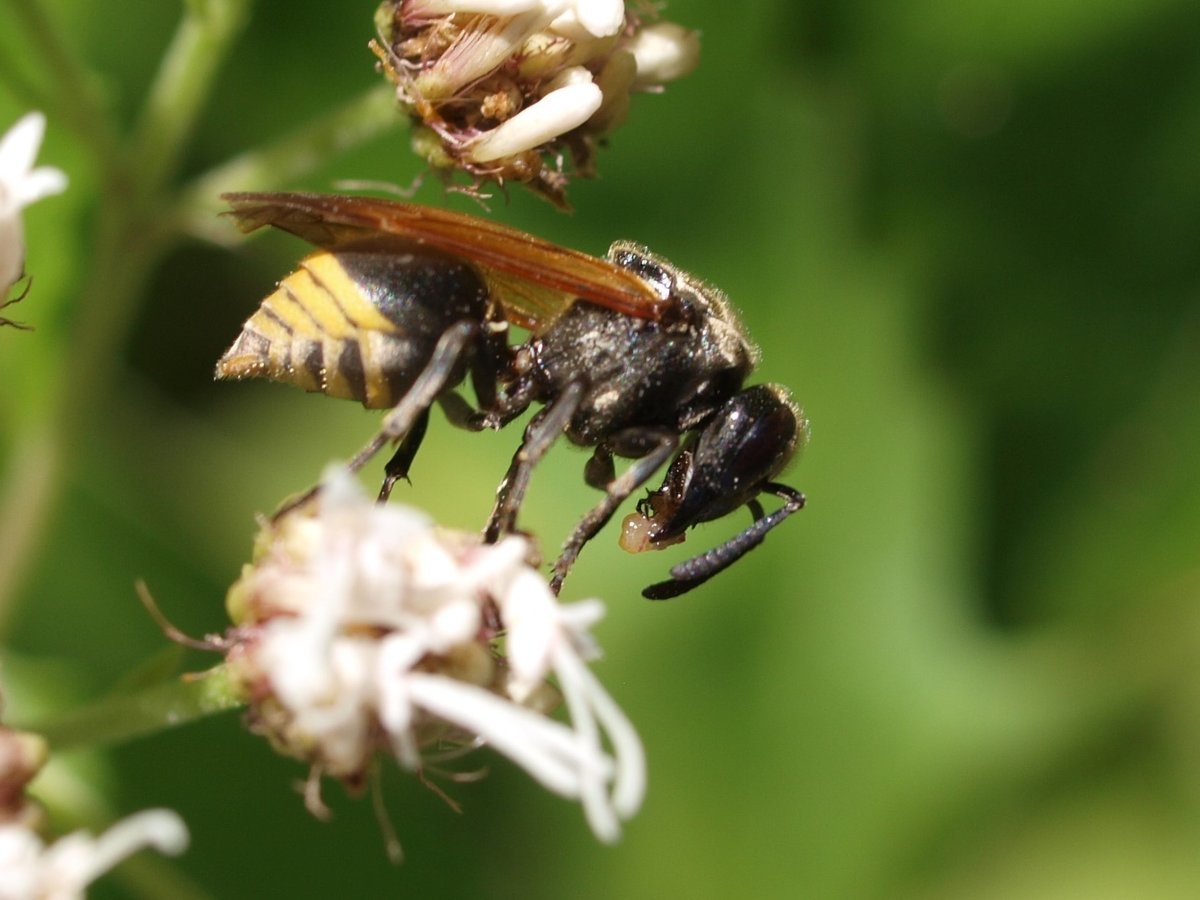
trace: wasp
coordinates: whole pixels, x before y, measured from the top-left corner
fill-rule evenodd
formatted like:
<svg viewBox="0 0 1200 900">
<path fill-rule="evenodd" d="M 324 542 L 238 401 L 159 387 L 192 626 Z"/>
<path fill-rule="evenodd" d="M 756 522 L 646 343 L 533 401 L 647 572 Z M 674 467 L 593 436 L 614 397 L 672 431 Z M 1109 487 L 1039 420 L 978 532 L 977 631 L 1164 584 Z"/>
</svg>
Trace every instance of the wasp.
<svg viewBox="0 0 1200 900">
<path fill-rule="evenodd" d="M 498 492 L 483 538 L 490 542 L 517 530 L 517 518 L 535 467 L 560 435 L 593 452 L 584 469 L 585 483 L 605 493 L 567 537 L 550 583 L 557 593 L 581 551 L 626 501 L 667 464 L 665 478 L 625 520 L 619 543 L 632 553 L 680 543 L 689 529 L 747 506 L 753 522 L 732 539 L 671 569 L 671 578 L 642 591 L 651 600 L 677 596 L 705 582 L 760 544 L 768 532 L 804 506 L 804 495 L 775 480 L 808 437 L 808 423 L 786 388 L 775 384 L 744 385 L 760 357 L 724 294 L 633 242 L 617 241 L 603 260 L 475 216 L 379 198 L 303 193 L 236 193 L 224 195 L 242 232 L 270 226 L 290 232 L 318 248 L 265 299 L 217 365 L 217 378 L 262 377 L 389 411 L 378 436 L 350 462 L 355 471 L 390 442 L 399 444 L 386 467 L 379 499 L 386 500 L 396 480 L 405 478 L 422 442 L 433 404 L 441 407 L 451 423 L 466 430 L 500 429 L 537 404 Z M 778 496 L 783 505 L 766 515 L 759 497 Z M 457 391 L 469 379 L 474 406 Z M 515 325 L 529 336 L 518 343 L 509 331 Z M 618 476 L 615 457 L 633 461 Z"/>
</svg>

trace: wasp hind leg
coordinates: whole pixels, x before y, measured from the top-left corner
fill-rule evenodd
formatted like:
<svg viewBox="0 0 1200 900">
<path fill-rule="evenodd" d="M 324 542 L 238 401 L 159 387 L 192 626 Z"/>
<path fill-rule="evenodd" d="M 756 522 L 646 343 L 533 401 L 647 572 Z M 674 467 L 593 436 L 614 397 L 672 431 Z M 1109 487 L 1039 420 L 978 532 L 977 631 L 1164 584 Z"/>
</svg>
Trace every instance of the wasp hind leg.
<svg viewBox="0 0 1200 900">
<path fill-rule="evenodd" d="M 408 481 L 412 463 L 425 437 L 429 421 L 429 407 L 416 420 L 385 467 L 385 477 L 380 489 L 378 499 L 381 503 L 388 499 L 396 482 L 401 480 Z M 448 391 L 439 396 L 436 401 L 451 425 L 469 431 L 479 431 L 486 427 L 486 415 L 473 407 L 455 391 Z"/>
<path fill-rule="evenodd" d="M 378 502 L 386 502 L 389 498 L 395 483 L 400 480 L 407 481 L 412 462 L 426 434 L 429 421 L 429 410 L 427 407 L 418 417 L 400 443 L 397 449 L 384 468 L 385 475 L 378 496 Z"/>
<path fill-rule="evenodd" d="M 465 320 L 447 329 L 438 342 L 427 364 L 409 390 L 385 417 L 381 431 L 348 462 L 347 469 L 356 474 L 390 442 L 402 442 L 389 465 L 396 463 L 396 471 L 407 470 L 420 444 L 424 431 L 422 420 L 427 421 L 429 408 L 447 388 L 462 354 L 469 351 L 478 338 L 480 325 Z M 272 520 L 276 521 L 289 512 L 315 498 L 322 488 L 319 484 L 289 501 L 273 514 Z M 404 439 L 411 433 L 421 435 L 410 442 Z M 392 488 L 384 477 L 387 493 Z"/>
</svg>

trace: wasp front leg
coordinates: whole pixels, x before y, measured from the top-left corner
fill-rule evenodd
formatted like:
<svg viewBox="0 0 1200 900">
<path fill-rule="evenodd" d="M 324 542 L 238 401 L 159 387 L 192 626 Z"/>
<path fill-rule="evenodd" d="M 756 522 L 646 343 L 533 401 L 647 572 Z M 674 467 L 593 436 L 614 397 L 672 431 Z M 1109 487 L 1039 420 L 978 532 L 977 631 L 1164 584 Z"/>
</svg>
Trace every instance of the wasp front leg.
<svg viewBox="0 0 1200 900">
<path fill-rule="evenodd" d="M 585 479 L 589 484 L 605 491 L 606 497 L 583 517 L 565 543 L 561 554 L 555 565 L 550 585 L 556 595 L 582 549 L 608 522 L 622 502 L 642 486 L 668 460 L 678 447 L 679 438 L 676 433 L 662 429 L 640 428 L 622 432 L 598 447 L 585 469 Z M 611 458 L 615 454 L 628 457 L 638 457 L 620 477 L 615 477 Z M 607 474 L 607 484 L 600 480 Z"/>
<path fill-rule="evenodd" d="M 723 544 L 674 566 L 671 570 L 672 579 L 649 586 L 641 592 L 646 599 L 663 600 L 679 596 L 701 585 L 730 566 L 763 542 L 767 533 L 805 506 L 805 495 L 785 485 L 769 483 L 762 487 L 763 493 L 773 494 L 785 500 L 785 505 L 769 515 L 764 515 L 761 505 L 755 499 L 747 503 L 754 518 L 753 524 Z"/>
</svg>

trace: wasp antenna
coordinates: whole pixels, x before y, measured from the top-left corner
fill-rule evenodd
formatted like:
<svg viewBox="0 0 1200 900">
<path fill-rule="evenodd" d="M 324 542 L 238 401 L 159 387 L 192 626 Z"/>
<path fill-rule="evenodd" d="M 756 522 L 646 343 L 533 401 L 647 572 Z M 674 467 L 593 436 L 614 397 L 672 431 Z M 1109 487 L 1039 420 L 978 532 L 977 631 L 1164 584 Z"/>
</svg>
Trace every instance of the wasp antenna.
<svg viewBox="0 0 1200 900">
<path fill-rule="evenodd" d="M 145 609 L 169 640 L 186 647 L 203 651 L 225 653 L 228 649 L 228 645 L 223 639 L 212 637 L 197 639 L 186 634 L 171 623 L 165 616 L 151 594 L 145 582 L 139 578 L 135 583 L 135 590 Z"/>
<path fill-rule="evenodd" d="M 783 498 L 786 504 L 771 514 L 759 517 L 746 529 L 726 542 L 702 554 L 678 564 L 671 569 L 672 579 L 649 586 L 642 593 L 646 599 L 663 600 L 679 596 L 701 585 L 730 566 L 763 542 L 767 533 L 805 506 L 804 494 L 784 485 L 769 483 L 763 486 L 763 491 Z"/>
</svg>

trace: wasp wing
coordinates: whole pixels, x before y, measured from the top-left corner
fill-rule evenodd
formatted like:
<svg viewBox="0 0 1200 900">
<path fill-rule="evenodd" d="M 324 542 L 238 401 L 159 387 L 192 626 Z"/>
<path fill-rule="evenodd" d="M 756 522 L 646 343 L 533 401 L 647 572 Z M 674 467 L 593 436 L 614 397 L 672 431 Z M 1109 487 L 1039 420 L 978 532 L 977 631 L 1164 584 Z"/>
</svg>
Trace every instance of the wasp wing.
<svg viewBox="0 0 1200 900">
<path fill-rule="evenodd" d="M 332 249 L 383 234 L 437 249 L 475 263 L 489 281 L 512 321 L 535 332 L 543 330 L 578 297 L 638 318 L 661 319 L 672 307 L 671 301 L 633 273 L 606 260 L 565 248 L 517 229 L 470 215 L 398 201 L 360 196 L 271 192 L 223 194 L 240 229 L 247 233 L 267 225 L 285 230 L 321 248 Z"/>
</svg>

